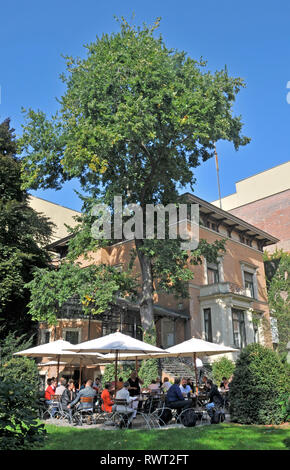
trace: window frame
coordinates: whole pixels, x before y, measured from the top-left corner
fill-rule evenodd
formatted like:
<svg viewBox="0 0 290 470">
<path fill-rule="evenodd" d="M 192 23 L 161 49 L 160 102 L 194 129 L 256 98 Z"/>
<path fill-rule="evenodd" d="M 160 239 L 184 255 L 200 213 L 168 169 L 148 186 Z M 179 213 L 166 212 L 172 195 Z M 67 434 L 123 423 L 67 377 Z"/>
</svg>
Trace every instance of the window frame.
<svg viewBox="0 0 290 470">
<path fill-rule="evenodd" d="M 249 289 L 251 292 L 251 297 L 254 298 L 255 298 L 255 286 L 254 277 L 254 273 L 250 272 L 245 269 L 244 270 L 244 287 L 245 289 Z M 246 279 L 246 276 L 250 276 L 251 278 L 251 280 Z"/>
<path fill-rule="evenodd" d="M 232 319 L 233 339 L 233 343 L 237 349 L 242 349 L 246 347 L 247 345 L 246 331 L 245 316 L 245 312 L 244 310 L 232 308 Z M 235 330 L 235 326 L 236 322 L 238 325 L 238 330 L 239 331 Z M 238 340 L 237 342 L 236 332 L 238 335 Z M 238 318 L 233 318 L 236 314 Z"/>
<path fill-rule="evenodd" d="M 212 342 L 213 342 L 212 323 L 211 308 L 204 308 L 203 311 L 204 327 L 204 331 L 205 341 Z M 208 315 L 208 317 L 206 320 L 206 315 Z"/>
<path fill-rule="evenodd" d="M 64 340 L 70 342 L 69 339 L 66 338 L 66 334 L 72 332 L 72 333 L 77 332 L 78 334 L 78 342 L 76 343 L 70 343 L 73 344 L 79 344 L 81 341 L 81 328 L 72 328 L 66 327 L 68 328 L 64 328 L 63 331 Z"/>
</svg>

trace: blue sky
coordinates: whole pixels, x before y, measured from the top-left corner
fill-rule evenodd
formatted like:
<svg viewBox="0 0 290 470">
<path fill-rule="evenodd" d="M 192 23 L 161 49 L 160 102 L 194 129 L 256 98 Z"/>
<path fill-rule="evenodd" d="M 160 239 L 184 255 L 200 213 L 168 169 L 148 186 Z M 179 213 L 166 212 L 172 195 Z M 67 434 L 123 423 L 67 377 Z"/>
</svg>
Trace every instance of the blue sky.
<svg viewBox="0 0 290 470">
<path fill-rule="evenodd" d="M 13 2 L 2 2 L 0 14 L 1 19 L 0 34 L 0 79 L 1 91 L 0 120 L 10 117 L 17 134 L 21 134 L 22 115 L 20 107 L 40 109 L 49 114 L 57 109 L 57 98 L 65 91 L 58 75 L 64 71 L 64 61 L 60 54 L 85 57 L 83 45 L 94 41 L 97 35 L 117 31 L 119 27 L 113 16 L 124 16 L 128 19 L 135 13 L 135 24 L 151 23 L 158 17 L 162 18 L 160 30 L 168 46 L 185 51 L 192 57 L 198 59 L 202 57 L 208 61 L 208 67 L 212 72 L 227 66 L 230 75 L 242 77 L 248 86 L 239 93 L 234 109 L 236 114 L 241 114 L 244 124 L 244 134 L 252 138 L 251 143 L 236 152 L 231 144 L 219 142 L 217 148 L 219 157 L 221 192 L 223 196 L 234 192 L 236 181 L 285 162 L 289 160 L 290 136 L 290 106 L 287 102 L 287 84 L 290 80 L 290 36 L 289 32 L 290 2 L 262 0 L 235 2 L 228 0 L 160 0 L 132 1 L 66 0 L 45 2 L 17 0 Z M 218 192 L 214 158 L 196 169 L 197 182 L 194 193 L 204 199 L 211 201 L 218 198 Z M 72 190 L 80 188 L 76 182 L 71 182 L 60 191 L 38 191 L 32 193 L 41 197 L 80 211 L 81 203 Z"/>
</svg>

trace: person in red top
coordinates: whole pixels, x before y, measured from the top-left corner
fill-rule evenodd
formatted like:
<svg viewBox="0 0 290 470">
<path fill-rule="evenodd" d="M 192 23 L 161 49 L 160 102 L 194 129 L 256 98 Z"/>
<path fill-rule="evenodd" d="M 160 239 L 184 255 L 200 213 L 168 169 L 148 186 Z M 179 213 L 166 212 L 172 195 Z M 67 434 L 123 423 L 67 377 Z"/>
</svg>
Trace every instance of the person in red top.
<svg viewBox="0 0 290 470">
<path fill-rule="evenodd" d="M 45 401 L 48 406 L 51 402 L 51 398 L 55 393 L 56 388 L 57 384 L 57 382 L 56 380 L 48 379 L 47 381 L 47 385 L 48 385 L 45 391 Z"/>
<path fill-rule="evenodd" d="M 111 384 L 106 382 L 105 387 L 101 395 L 101 398 L 103 402 L 101 407 L 103 411 L 110 412 L 112 411 L 112 405 L 115 403 L 111 400 L 111 396 L 109 390 Z"/>
</svg>

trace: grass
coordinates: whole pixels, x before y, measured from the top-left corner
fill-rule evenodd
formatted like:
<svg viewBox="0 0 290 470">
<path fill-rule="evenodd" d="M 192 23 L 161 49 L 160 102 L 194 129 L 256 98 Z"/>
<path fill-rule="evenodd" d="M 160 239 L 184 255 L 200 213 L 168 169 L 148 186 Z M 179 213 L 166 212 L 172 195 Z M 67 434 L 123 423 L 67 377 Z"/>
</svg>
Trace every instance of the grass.
<svg viewBox="0 0 290 470">
<path fill-rule="evenodd" d="M 154 430 L 150 431 L 144 430 L 100 430 L 95 428 L 89 429 L 82 429 L 51 425 L 46 425 L 47 437 L 44 445 L 40 450 L 290 450 L 290 429 L 288 425 L 268 427 L 264 426 L 228 424 L 223 424 L 208 426 L 200 426 L 192 428 L 182 428 L 163 430 Z"/>
</svg>

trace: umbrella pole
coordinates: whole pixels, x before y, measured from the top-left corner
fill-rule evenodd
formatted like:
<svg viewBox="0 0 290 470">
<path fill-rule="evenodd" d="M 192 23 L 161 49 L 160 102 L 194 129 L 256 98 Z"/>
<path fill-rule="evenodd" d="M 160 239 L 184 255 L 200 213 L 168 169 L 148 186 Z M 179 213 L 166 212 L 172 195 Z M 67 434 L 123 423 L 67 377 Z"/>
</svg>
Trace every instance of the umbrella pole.
<svg viewBox="0 0 290 470">
<path fill-rule="evenodd" d="M 136 355 L 135 362 L 135 366 L 136 372 L 138 375 L 138 359 Z"/>
<path fill-rule="evenodd" d="M 79 391 L 81 387 L 81 382 L 82 368 L 82 359 L 80 359 L 80 364 L 79 379 Z"/>
<path fill-rule="evenodd" d="M 116 350 L 115 361 L 115 388 L 114 393 L 116 397 L 117 389 L 117 372 L 118 356 L 118 350 Z"/>
<path fill-rule="evenodd" d="M 59 373 L 59 369 L 60 355 L 58 355 L 57 368 L 57 380 L 58 382 Z"/>
<path fill-rule="evenodd" d="M 198 380 L 197 373 L 196 358 L 196 353 L 194 353 L 193 356 L 194 365 L 195 373 L 196 390 L 196 394 L 198 394 Z"/>
</svg>

